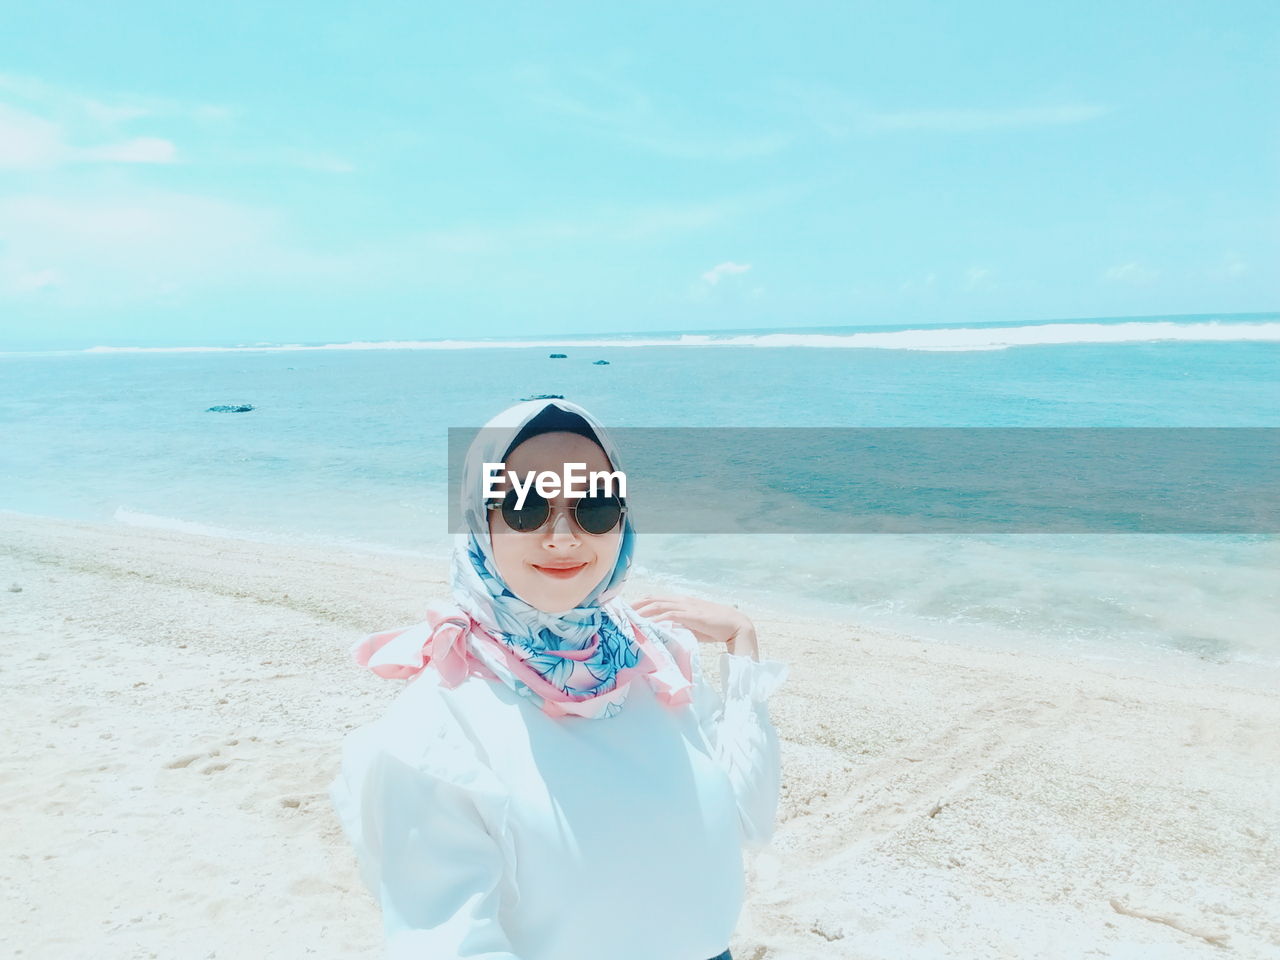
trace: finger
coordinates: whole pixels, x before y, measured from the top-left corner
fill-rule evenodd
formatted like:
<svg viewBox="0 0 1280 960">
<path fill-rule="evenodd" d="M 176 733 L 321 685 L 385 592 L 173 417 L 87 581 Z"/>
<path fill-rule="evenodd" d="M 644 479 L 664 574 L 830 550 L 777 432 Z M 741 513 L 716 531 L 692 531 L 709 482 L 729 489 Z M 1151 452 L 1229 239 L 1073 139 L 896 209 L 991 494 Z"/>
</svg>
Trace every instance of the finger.
<svg viewBox="0 0 1280 960">
<path fill-rule="evenodd" d="M 665 620 L 680 619 L 679 614 L 675 611 L 661 607 L 655 607 L 640 611 L 642 616 L 655 621 Z"/>
<path fill-rule="evenodd" d="M 668 595 L 660 595 L 646 594 L 638 599 L 636 603 L 655 603 L 653 602 L 665 603 L 678 602 L 680 598 Z"/>
<path fill-rule="evenodd" d="M 673 621 L 682 624 L 688 619 L 687 615 L 680 610 L 666 605 L 656 605 L 639 612 L 643 616 L 655 622 L 664 621 Z"/>
<path fill-rule="evenodd" d="M 683 613 L 689 613 L 688 608 L 677 602 L 670 600 L 656 600 L 646 604 L 646 608 L 665 612 L 674 613 L 678 612 Z"/>
<path fill-rule="evenodd" d="M 677 606 L 674 602 L 668 599 L 658 598 L 650 598 L 633 605 L 633 609 L 669 609 Z"/>
<path fill-rule="evenodd" d="M 632 606 L 637 609 L 642 606 L 649 605 L 660 602 L 663 602 L 666 598 L 650 595 L 645 595 L 633 601 Z"/>
</svg>

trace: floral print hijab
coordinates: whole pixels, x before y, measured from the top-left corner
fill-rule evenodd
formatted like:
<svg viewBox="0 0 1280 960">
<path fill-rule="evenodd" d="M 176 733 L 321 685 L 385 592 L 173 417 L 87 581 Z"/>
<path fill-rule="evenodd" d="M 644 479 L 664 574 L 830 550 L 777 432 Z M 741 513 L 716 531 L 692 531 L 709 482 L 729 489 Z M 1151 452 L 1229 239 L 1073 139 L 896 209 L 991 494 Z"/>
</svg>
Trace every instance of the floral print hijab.
<svg viewBox="0 0 1280 960">
<path fill-rule="evenodd" d="M 631 683 L 642 677 L 667 706 L 681 706 L 692 701 L 692 671 L 688 652 L 655 624 L 638 615 L 619 595 L 631 567 L 636 538 L 630 512 L 624 513 L 621 545 L 613 568 L 577 607 L 562 613 L 546 613 L 521 600 L 505 584 L 495 564 L 484 497 L 484 463 L 503 462 L 516 445 L 540 433 L 567 430 L 588 436 L 600 445 L 614 470 L 622 470 L 617 450 L 604 427 L 581 406 L 561 399 L 522 402 L 503 411 L 485 425 L 467 452 L 462 471 L 460 501 L 466 531 L 455 536 L 451 567 L 452 604 L 428 611 L 426 622 L 369 635 L 352 648 L 357 661 L 384 677 L 412 677 L 434 662 L 446 686 L 455 686 L 473 673 L 506 685 L 550 715 L 602 719 L 621 712 Z"/>
</svg>

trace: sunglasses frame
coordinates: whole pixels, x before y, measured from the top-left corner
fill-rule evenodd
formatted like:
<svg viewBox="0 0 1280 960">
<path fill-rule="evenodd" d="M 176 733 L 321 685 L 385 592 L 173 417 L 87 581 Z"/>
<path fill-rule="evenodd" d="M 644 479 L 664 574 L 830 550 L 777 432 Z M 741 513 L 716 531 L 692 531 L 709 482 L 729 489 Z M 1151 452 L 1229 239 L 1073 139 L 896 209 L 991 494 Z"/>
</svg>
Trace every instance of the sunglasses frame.
<svg viewBox="0 0 1280 960">
<path fill-rule="evenodd" d="M 532 533 L 543 529 L 552 520 L 556 511 L 545 498 L 533 491 L 529 491 L 526 500 L 526 508 L 529 498 L 536 497 L 548 505 L 546 517 L 537 526 L 523 529 L 512 526 L 506 515 L 504 508 L 508 499 L 519 498 L 515 490 L 509 490 L 501 500 L 486 500 L 486 511 L 503 510 L 503 521 L 509 530 L 518 533 Z M 628 504 L 615 494 L 606 498 L 617 502 L 619 509 L 618 519 L 606 530 L 596 533 L 589 530 L 581 523 L 577 515 L 578 508 L 591 497 L 579 497 L 572 507 L 567 508 L 567 512 L 578 529 L 588 536 L 602 536 L 615 530 L 624 520 L 628 511 Z"/>
</svg>

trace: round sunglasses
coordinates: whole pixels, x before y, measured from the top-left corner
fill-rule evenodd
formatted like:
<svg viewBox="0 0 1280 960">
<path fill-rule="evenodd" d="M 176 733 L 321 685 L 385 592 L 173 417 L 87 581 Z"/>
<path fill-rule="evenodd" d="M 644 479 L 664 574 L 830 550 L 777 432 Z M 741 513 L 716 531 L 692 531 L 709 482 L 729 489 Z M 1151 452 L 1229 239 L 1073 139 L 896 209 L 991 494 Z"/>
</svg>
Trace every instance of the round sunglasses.
<svg viewBox="0 0 1280 960">
<path fill-rule="evenodd" d="M 615 495 L 594 494 L 577 499 L 569 511 L 578 527 L 589 535 L 601 535 L 614 529 L 627 511 L 627 506 Z M 515 490 L 509 490 L 501 501 L 491 501 L 486 504 L 487 510 L 500 509 L 504 520 L 511 530 L 521 532 L 531 532 L 544 526 L 552 515 L 551 504 L 534 490 L 528 490 L 523 507 L 517 507 L 518 496 Z"/>
</svg>

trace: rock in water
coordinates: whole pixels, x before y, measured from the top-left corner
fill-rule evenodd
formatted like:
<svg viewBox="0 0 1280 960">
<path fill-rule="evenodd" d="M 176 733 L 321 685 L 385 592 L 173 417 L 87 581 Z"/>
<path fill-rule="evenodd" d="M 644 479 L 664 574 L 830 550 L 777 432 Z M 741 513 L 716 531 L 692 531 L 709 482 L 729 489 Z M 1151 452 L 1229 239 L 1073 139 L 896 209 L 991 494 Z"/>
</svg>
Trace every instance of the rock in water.
<svg viewBox="0 0 1280 960">
<path fill-rule="evenodd" d="M 564 399 L 563 395 L 549 394 L 537 394 L 531 396 L 522 398 L 523 401 L 554 399 Z"/>
<path fill-rule="evenodd" d="M 567 358 L 567 355 L 562 353 L 553 353 L 549 355 L 549 358 Z"/>
<path fill-rule="evenodd" d="M 597 360 L 593 362 L 593 365 L 609 365 L 610 361 L 604 360 Z"/>
<path fill-rule="evenodd" d="M 249 404 L 243 404 L 227 405 L 217 405 L 209 407 L 206 412 L 220 412 L 233 413 L 248 412 L 255 409 L 253 405 Z"/>
</svg>

